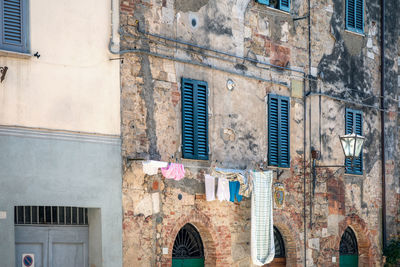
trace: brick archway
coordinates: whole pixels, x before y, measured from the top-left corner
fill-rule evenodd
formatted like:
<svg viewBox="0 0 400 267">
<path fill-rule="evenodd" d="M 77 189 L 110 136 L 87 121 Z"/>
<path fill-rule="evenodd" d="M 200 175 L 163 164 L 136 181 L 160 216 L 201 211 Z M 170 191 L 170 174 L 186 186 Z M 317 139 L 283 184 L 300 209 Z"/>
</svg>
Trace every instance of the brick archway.
<svg viewBox="0 0 400 267">
<path fill-rule="evenodd" d="M 176 236 L 181 228 L 186 224 L 189 223 L 196 227 L 201 237 L 204 247 L 205 267 L 222 266 L 226 266 L 230 264 L 229 260 L 231 252 L 230 249 L 231 235 L 227 226 L 220 226 L 214 227 L 208 217 L 197 210 L 192 210 L 187 216 L 181 216 L 178 220 L 173 222 L 173 227 L 165 227 L 164 243 L 168 248 L 168 254 L 162 256 L 162 267 L 170 267 L 172 263 L 172 254 L 173 246 Z M 219 242 L 219 238 L 224 241 Z M 224 246 L 224 244 L 229 244 L 229 246 Z"/>
<path fill-rule="evenodd" d="M 278 229 L 282 236 L 285 246 L 286 266 L 297 266 L 297 262 L 301 260 L 301 245 L 299 241 L 300 240 L 299 231 L 298 233 L 299 225 L 295 224 L 291 217 L 285 214 L 280 211 L 274 211 L 274 226 Z"/>
<path fill-rule="evenodd" d="M 337 239 L 336 245 L 337 251 L 339 250 L 340 242 L 343 234 L 347 227 L 350 227 L 356 235 L 358 245 L 359 261 L 359 266 L 371 266 L 371 267 L 376 265 L 376 260 L 378 255 L 378 251 L 376 245 L 373 245 L 370 232 L 369 231 L 367 225 L 364 220 L 357 215 L 353 214 L 343 219 L 339 224 L 339 235 Z"/>
</svg>

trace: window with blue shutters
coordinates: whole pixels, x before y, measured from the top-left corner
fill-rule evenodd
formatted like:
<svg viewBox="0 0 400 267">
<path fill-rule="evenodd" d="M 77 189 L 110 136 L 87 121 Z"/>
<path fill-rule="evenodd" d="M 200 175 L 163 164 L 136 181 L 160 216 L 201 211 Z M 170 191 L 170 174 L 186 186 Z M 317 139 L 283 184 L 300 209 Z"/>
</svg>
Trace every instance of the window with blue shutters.
<svg viewBox="0 0 400 267">
<path fill-rule="evenodd" d="M 26 53 L 29 52 L 28 41 L 28 0 L 2 0 L 0 3 L 0 34 L 1 40 L 0 45 L 0 49 L 3 50 Z"/>
<path fill-rule="evenodd" d="M 290 0 L 256 0 L 258 3 L 266 5 L 273 8 L 279 9 L 283 11 L 290 12 Z"/>
<path fill-rule="evenodd" d="M 269 94 L 268 99 L 268 164 L 271 166 L 276 166 L 286 168 L 290 168 L 290 129 L 289 125 L 290 119 L 290 99 L 287 97 L 277 95 Z"/>
<path fill-rule="evenodd" d="M 183 158 L 204 160 L 208 160 L 208 105 L 207 103 L 208 87 L 206 82 L 182 78 L 182 85 L 182 144 Z"/>
<path fill-rule="evenodd" d="M 345 134 L 350 134 L 354 132 L 355 133 L 359 135 L 363 135 L 362 127 L 363 129 L 363 119 L 362 112 L 358 110 L 348 109 L 346 109 L 345 122 Z M 353 161 L 353 167 L 351 160 L 347 159 L 345 160 L 346 172 L 346 173 L 353 174 L 363 174 L 363 158 L 362 153 L 361 153 L 359 158 L 355 158 Z"/>
<path fill-rule="evenodd" d="M 364 0 L 346 0 L 346 29 L 355 32 L 360 33 L 364 33 Z"/>
</svg>

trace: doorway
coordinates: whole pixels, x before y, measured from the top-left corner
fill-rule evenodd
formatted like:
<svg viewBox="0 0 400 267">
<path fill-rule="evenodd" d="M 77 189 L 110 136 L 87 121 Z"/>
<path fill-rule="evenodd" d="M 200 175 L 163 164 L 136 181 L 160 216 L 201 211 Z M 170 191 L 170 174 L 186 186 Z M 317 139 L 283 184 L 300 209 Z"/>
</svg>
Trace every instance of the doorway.
<svg viewBox="0 0 400 267">
<path fill-rule="evenodd" d="M 355 234 L 349 226 L 344 232 L 341 239 L 339 251 L 340 251 L 340 267 L 358 267 L 358 247 L 357 240 Z"/>
<path fill-rule="evenodd" d="M 274 238 L 275 252 L 275 256 L 272 262 L 266 265 L 268 267 L 285 267 L 286 265 L 286 255 L 283 237 L 282 236 L 279 230 L 274 226 Z"/>
<path fill-rule="evenodd" d="M 172 267 L 204 267 L 204 250 L 202 241 L 199 233 L 195 227 L 191 224 L 186 224 L 181 228 L 176 237 L 174 243 L 172 254 Z"/>
<path fill-rule="evenodd" d="M 17 267 L 31 266 L 50 267 L 86 267 L 89 265 L 88 258 L 88 238 L 87 209 L 82 208 L 66 207 L 20 206 L 15 208 L 15 261 Z"/>
</svg>

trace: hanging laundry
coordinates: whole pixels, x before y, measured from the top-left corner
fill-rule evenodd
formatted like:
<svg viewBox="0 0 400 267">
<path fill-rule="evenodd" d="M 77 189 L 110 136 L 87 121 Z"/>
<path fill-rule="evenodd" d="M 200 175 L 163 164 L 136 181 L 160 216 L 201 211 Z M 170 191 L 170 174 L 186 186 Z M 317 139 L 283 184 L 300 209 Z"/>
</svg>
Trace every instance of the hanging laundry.
<svg viewBox="0 0 400 267">
<path fill-rule="evenodd" d="M 275 251 L 273 229 L 273 208 L 272 189 L 273 173 L 272 171 L 262 172 L 256 172 L 252 171 L 250 174 L 253 180 L 253 188 L 251 212 L 251 254 L 252 260 L 255 265 L 260 266 L 270 263 L 274 259 Z"/>
<path fill-rule="evenodd" d="M 245 171 L 243 170 L 233 169 L 215 168 L 214 172 L 215 176 L 221 177 L 221 176 L 229 180 L 237 180 L 237 176 L 240 175 L 245 175 Z"/>
<path fill-rule="evenodd" d="M 239 180 L 240 186 L 239 191 L 239 195 L 249 198 L 251 196 L 252 188 L 252 180 L 250 176 L 251 175 L 244 175 L 238 174 L 237 177 L 238 182 Z"/>
<path fill-rule="evenodd" d="M 168 163 L 166 162 L 149 160 L 147 161 L 142 162 L 143 168 L 143 172 L 146 174 L 150 175 L 154 175 L 158 173 L 158 169 L 160 168 L 164 168 L 168 166 Z"/>
<path fill-rule="evenodd" d="M 241 202 L 242 198 L 242 197 L 243 196 L 239 195 L 239 191 L 240 183 L 237 181 L 229 181 L 230 199 L 231 202 L 235 202 L 235 197 L 238 202 Z"/>
<path fill-rule="evenodd" d="M 231 181 L 239 181 L 240 185 L 239 191 L 239 195 L 249 198 L 251 196 L 252 186 L 251 179 L 247 177 L 248 173 L 244 170 L 233 169 L 215 168 L 216 169 L 212 172 L 214 176 L 218 177 L 222 177 L 227 179 Z"/>
<path fill-rule="evenodd" d="M 205 185 L 206 199 L 207 201 L 211 201 L 215 200 L 215 177 L 211 176 L 212 175 L 205 174 Z"/>
<path fill-rule="evenodd" d="M 183 177 L 184 179 L 185 172 L 184 167 L 182 164 L 176 163 L 171 163 L 167 166 L 169 167 L 163 168 L 161 169 L 163 176 L 168 179 L 181 180 Z"/>
<path fill-rule="evenodd" d="M 227 179 L 223 178 L 218 178 L 218 182 L 217 197 L 220 201 L 229 201 L 230 199 L 229 182 Z"/>
</svg>

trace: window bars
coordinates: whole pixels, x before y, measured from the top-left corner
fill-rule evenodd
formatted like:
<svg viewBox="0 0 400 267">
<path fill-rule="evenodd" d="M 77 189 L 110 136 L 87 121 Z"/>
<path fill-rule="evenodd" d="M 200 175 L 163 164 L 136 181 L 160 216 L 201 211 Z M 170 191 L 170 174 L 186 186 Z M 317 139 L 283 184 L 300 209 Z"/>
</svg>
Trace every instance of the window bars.
<svg viewBox="0 0 400 267">
<path fill-rule="evenodd" d="M 14 209 L 14 223 L 17 225 L 88 225 L 88 208 L 70 207 L 48 206 L 15 206 Z"/>
</svg>

